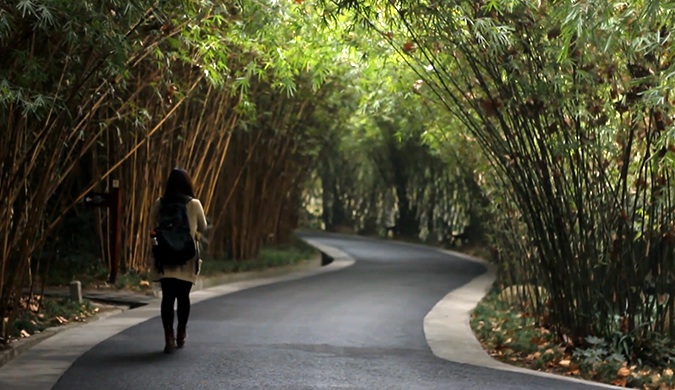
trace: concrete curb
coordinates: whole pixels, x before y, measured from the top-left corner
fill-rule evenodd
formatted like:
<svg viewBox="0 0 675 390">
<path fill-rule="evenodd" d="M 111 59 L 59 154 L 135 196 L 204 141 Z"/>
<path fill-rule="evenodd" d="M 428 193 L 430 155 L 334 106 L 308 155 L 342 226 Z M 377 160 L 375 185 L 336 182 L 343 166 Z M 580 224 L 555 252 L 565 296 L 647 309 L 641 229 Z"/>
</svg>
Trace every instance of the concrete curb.
<svg viewBox="0 0 675 390">
<path fill-rule="evenodd" d="M 463 286 L 450 292 L 436 304 L 424 318 L 424 331 L 427 342 L 435 356 L 453 362 L 530 375 L 611 389 L 623 389 L 621 387 L 570 377 L 513 366 L 494 359 L 485 351 L 473 332 L 470 323 L 470 314 L 489 291 L 495 281 L 495 269 L 493 265 L 485 260 L 449 250 L 427 247 L 445 254 L 484 265 L 487 270 Z"/>
<path fill-rule="evenodd" d="M 423 322 L 425 336 L 432 351 L 437 357 L 454 362 L 474 365 L 491 367 L 494 360 L 490 357 L 476 338 L 470 326 L 470 315 L 480 301 L 487 293 L 495 280 L 494 268 L 484 260 L 438 249 L 439 252 L 481 264 L 485 266 L 487 270 L 463 286 L 450 292 L 437 303 L 425 317 Z"/>
<path fill-rule="evenodd" d="M 116 315 L 126 310 L 121 308 L 116 308 L 96 315 L 89 320 L 84 322 L 75 322 L 60 326 L 56 326 L 44 329 L 42 332 L 33 335 L 27 338 L 17 340 L 10 344 L 10 347 L 4 350 L 0 351 L 0 369 L 6 364 L 38 344 L 59 333 L 83 326 L 87 324 L 102 320 L 111 316 Z"/>
<path fill-rule="evenodd" d="M 108 316 L 97 321 L 56 328 L 53 333 L 47 331 L 44 336 L 9 353 L 13 358 L 0 368 L 0 389 L 25 390 L 50 390 L 65 371 L 83 354 L 101 342 L 131 327 L 146 321 L 159 315 L 160 299 L 154 299 L 147 304 L 132 310 L 127 310 Z M 293 280 L 339 270 L 354 264 L 354 259 L 339 251 L 330 248 L 331 256 L 336 256 L 331 264 L 321 267 L 320 257 L 315 257 L 301 264 L 286 267 L 285 272 L 274 270 L 251 272 L 248 279 L 196 290 L 191 295 L 191 302 L 195 303 L 254 287 Z M 319 249 L 323 246 L 308 238 L 306 241 Z M 257 278 L 253 279 L 255 273 Z"/>
<path fill-rule="evenodd" d="M 35 334 L 27 338 L 14 341 L 9 346 L 9 348 L 5 349 L 0 352 L 0 367 L 4 366 L 5 364 L 19 356 L 34 346 L 62 331 L 83 325 L 85 323 L 78 323 L 76 324 L 72 324 L 56 327 L 52 327 L 45 329 L 38 334 Z"/>
<path fill-rule="evenodd" d="M 257 271 L 251 271 L 228 274 L 219 275 L 208 277 L 200 278 L 193 287 L 194 292 L 219 285 L 254 279 L 264 278 L 282 275 L 287 273 L 312 269 L 321 267 L 321 254 L 317 253 L 310 258 L 291 265 L 269 268 Z"/>
</svg>

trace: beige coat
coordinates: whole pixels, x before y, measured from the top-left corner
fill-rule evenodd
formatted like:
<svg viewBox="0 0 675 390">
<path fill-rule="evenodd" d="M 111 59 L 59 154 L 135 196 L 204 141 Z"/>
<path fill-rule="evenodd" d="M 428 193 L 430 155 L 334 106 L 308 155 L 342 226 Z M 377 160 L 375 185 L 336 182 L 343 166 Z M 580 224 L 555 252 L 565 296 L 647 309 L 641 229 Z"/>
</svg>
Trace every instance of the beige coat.
<svg viewBox="0 0 675 390">
<path fill-rule="evenodd" d="M 185 264 L 181 266 L 165 266 L 163 274 L 159 274 L 158 270 L 153 265 L 151 273 L 151 280 L 158 281 L 163 278 L 174 278 L 187 281 L 195 284 L 201 267 L 201 259 L 197 257 L 194 259 L 190 260 Z M 186 206 L 189 223 L 192 236 L 199 239 L 200 235 L 205 233 L 207 229 L 207 223 L 201 202 L 194 197 Z M 151 212 L 151 219 L 153 226 L 157 225 L 159 221 L 160 200 L 158 199 L 153 206 Z"/>
</svg>

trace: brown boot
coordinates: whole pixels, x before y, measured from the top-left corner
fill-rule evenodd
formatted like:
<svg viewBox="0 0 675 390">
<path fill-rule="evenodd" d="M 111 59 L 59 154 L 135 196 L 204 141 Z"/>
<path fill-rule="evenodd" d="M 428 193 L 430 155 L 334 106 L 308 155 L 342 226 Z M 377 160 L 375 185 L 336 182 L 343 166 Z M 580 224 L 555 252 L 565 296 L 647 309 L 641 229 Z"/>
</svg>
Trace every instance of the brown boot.
<svg viewBox="0 0 675 390">
<path fill-rule="evenodd" d="M 170 354 L 173 353 L 176 347 L 176 338 L 175 338 L 173 329 L 169 329 L 171 330 L 165 330 L 165 344 L 164 353 Z"/>
<path fill-rule="evenodd" d="M 177 344 L 177 348 L 181 348 L 185 345 L 185 340 L 187 337 L 186 327 L 184 326 L 179 326 L 177 330 L 177 336 L 176 340 Z"/>
</svg>

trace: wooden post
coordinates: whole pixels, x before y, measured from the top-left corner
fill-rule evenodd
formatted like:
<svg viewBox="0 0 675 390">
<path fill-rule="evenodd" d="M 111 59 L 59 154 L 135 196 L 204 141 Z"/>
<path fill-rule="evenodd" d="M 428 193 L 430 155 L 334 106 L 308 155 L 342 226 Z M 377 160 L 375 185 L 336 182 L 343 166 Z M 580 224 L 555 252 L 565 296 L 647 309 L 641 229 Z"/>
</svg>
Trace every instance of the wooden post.
<svg viewBox="0 0 675 390">
<path fill-rule="evenodd" d="M 108 260 L 110 272 L 108 282 L 112 284 L 116 282 L 117 276 L 119 272 L 120 259 L 121 215 L 121 194 L 119 180 L 113 179 L 111 185 L 110 192 L 106 193 L 96 192 L 90 192 L 85 196 L 84 201 L 85 205 L 90 207 L 107 208 L 109 211 L 108 217 L 109 223 L 109 243 L 108 247 L 109 261 Z"/>
<path fill-rule="evenodd" d="M 119 186 L 119 180 L 115 179 L 112 182 L 112 187 L 110 193 L 110 206 L 109 204 L 111 227 L 110 248 L 110 267 L 109 284 L 115 284 L 119 272 L 120 258 L 120 238 L 121 216 L 121 194 Z"/>
</svg>

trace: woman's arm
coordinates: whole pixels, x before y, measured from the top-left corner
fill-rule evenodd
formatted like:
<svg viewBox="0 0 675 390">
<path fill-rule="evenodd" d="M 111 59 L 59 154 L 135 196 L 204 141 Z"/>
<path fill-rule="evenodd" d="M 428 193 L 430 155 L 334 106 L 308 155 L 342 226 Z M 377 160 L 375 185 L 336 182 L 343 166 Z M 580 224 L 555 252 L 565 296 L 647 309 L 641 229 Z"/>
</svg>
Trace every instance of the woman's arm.
<svg viewBox="0 0 675 390">
<path fill-rule="evenodd" d="M 196 200 L 197 224 L 197 231 L 202 234 L 206 234 L 208 226 L 205 215 L 203 207 L 201 203 L 198 199 L 194 199 Z"/>
</svg>

